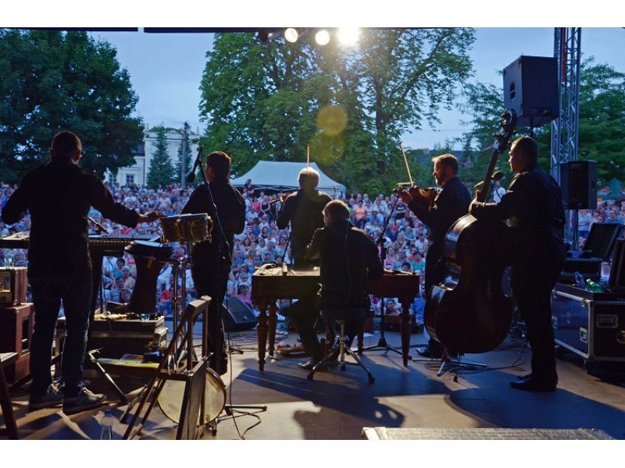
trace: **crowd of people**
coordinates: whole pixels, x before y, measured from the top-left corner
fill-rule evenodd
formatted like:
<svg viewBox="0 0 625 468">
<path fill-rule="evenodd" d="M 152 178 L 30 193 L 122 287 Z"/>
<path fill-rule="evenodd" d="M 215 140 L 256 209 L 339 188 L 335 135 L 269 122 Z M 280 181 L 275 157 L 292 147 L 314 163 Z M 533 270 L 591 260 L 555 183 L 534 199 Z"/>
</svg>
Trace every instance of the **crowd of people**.
<svg viewBox="0 0 625 468">
<path fill-rule="evenodd" d="M 276 223 L 282 204 L 284 192 L 267 193 L 255 189 L 251 180 L 241 191 L 246 205 L 246 219 L 244 231 L 234 237 L 232 270 L 229 277 L 227 294 L 240 300 L 251 306 L 251 282 L 253 273 L 259 266 L 269 263 L 292 263 L 290 251 L 290 228 L 279 229 Z M 425 267 L 425 257 L 428 247 L 426 226 L 411 212 L 396 194 L 380 195 L 370 198 L 367 194 L 349 193 L 340 198 L 350 206 L 350 218 L 354 225 L 363 229 L 377 242 L 384 247 L 384 268 L 422 273 Z M 161 189 L 106 184 L 116 201 L 140 212 L 158 211 L 165 216 L 179 215 L 193 188 L 174 185 Z M 102 281 L 105 301 L 127 302 L 136 280 L 136 270 L 134 257 L 128 253 L 119 258 L 104 258 Z M 132 228 L 113 223 L 104 217 L 96 210 L 91 210 L 90 217 L 107 230 L 101 234 L 95 224 L 90 224 L 90 234 L 111 237 L 158 238 L 162 233 L 159 222 L 138 225 Z M 159 275 L 158 286 L 159 310 L 166 314 L 171 314 L 174 279 L 171 266 L 167 265 Z M 26 251 L 21 249 L 0 249 L 0 266 L 27 266 Z M 29 216 L 9 227 L 0 221 L 0 237 L 30 229 Z M 3 183 L 0 187 L 3 206 L 16 187 Z M 189 298 L 194 297 L 195 291 L 190 272 L 187 276 L 187 293 Z M 174 257 L 181 258 L 186 254 L 184 244 L 174 248 Z M 385 235 L 380 237 L 386 222 Z"/>
<path fill-rule="evenodd" d="M 349 193 L 338 197 L 350 206 L 350 218 L 354 225 L 363 229 L 379 244 L 384 247 L 383 265 L 386 269 L 399 270 L 423 274 L 428 246 L 428 229 L 395 193 L 370 197 L 366 194 Z M 281 192 L 267 193 L 254 188 L 252 180 L 241 191 L 246 204 L 246 220 L 244 232 L 234 237 L 233 267 L 229 277 L 227 294 L 253 307 L 251 296 L 251 279 L 256 268 L 266 263 L 291 263 L 289 243 L 290 228 L 278 229 L 276 221 L 285 194 Z M 166 216 L 179 215 L 193 188 L 173 185 L 160 189 L 106 184 L 116 201 L 140 212 L 158 211 Z M 125 254 L 120 258 L 105 258 L 102 278 L 105 301 L 127 303 L 136 279 L 136 270 L 133 255 Z M 579 210 L 579 237 L 581 248 L 593 223 L 625 223 L 625 201 L 600 200 L 596 210 Z M 89 216 L 107 230 L 101 234 L 95 224 L 90 226 L 92 236 L 158 238 L 162 233 L 159 221 L 131 228 L 116 224 L 105 218 L 95 209 Z M 171 314 L 174 279 L 171 266 L 167 265 L 158 277 L 159 311 L 167 315 Z M 0 249 L 0 266 L 27 266 L 26 250 L 21 249 Z M 0 237 L 30 230 L 30 219 L 28 215 L 19 222 L 9 226 L 0 221 Z M 0 207 L 4 205 L 16 187 L 5 183 L 0 183 Z M 190 272 L 187 276 L 187 293 L 189 300 L 196 294 Z M 186 254 L 183 245 L 174 248 L 174 257 L 181 258 Z M 380 238 L 386 222 L 384 236 Z"/>
</svg>

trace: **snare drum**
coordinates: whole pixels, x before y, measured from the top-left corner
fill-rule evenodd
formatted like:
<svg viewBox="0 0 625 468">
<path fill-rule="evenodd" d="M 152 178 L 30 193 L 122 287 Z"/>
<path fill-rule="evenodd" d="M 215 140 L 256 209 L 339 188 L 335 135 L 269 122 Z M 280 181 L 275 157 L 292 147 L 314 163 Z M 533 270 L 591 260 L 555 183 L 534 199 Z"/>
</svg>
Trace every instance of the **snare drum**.
<svg viewBox="0 0 625 468">
<path fill-rule="evenodd" d="M 181 234 L 179 226 L 179 216 L 168 216 L 160 219 L 161 228 L 163 233 L 162 240 L 164 243 L 183 242 L 182 234 Z"/>
<path fill-rule="evenodd" d="M 221 413 L 225 407 L 226 399 L 226 389 L 224 384 L 219 375 L 212 368 L 207 368 L 205 388 L 205 424 L 214 421 Z M 161 409 L 166 416 L 175 423 L 179 422 L 185 387 L 185 381 L 169 379 L 164 382 L 163 387 L 158 397 L 158 403 Z"/>
<path fill-rule="evenodd" d="M 211 235 L 213 223 L 210 217 L 205 213 L 201 213 L 197 214 L 185 214 L 179 216 L 179 229 L 184 242 L 189 243 L 197 243 L 211 240 Z"/>
</svg>

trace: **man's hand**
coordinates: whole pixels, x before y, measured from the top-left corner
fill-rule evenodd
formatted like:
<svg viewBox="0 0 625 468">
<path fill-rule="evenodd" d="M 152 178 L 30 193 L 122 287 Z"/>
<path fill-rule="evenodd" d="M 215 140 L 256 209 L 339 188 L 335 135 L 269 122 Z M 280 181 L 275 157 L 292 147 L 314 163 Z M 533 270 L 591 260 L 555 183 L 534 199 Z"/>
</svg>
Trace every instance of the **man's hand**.
<svg viewBox="0 0 625 468">
<path fill-rule="evenodd" d="M 155 221 L 165 216 L 163 214 L 159 212 L 149 212 L 144 214 L 140 214 L 138 222 L 141 223 L 150 223 Z"/>
<path fill-rule="evenodd" d="M 405 204 L 409 204 L 412 202 L 413 198 L 413 197 L 409 192 L 402 188 L 399 194 L 402 200 Z"/>
</svg>

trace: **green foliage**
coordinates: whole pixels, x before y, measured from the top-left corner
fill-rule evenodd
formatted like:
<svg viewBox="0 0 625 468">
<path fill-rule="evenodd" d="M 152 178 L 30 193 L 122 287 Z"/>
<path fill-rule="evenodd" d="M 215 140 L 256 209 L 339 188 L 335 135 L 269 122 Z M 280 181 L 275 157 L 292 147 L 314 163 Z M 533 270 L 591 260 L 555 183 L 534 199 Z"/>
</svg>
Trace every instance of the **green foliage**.
<svg viewBox="0 0 625 468">
<path fill-rule="evenodd" d="M 475 35 L 471 29 L 449 28 L 439 29 L 364 30 L 360 48 L 351 49 L 338 46 L 335 41 L 322 48 L 311 43 L 312 36 L 303 36 L 297 44 L 290 44 L 278 38 L 262 45 L 252 34 L 228 33 L 215 35 L 214 49 L 208 53 L 201 86 L 202 98 L 199 111 L 207 123 L 207 132 L 201 143 L 209 150 L 221 149 L 233 155 L 233 173 L 240 174 L 250 169 L 258 160 L 305 161 L 307 146 L 312 159 L 330 176 L 344 183 L 352 190 L 365 190 L 373 193 L 390 190 L 397 182 L 406 179 L 405 168 L 399 146 L 401 134 L 408 129 L 420 128 L 423 124 L 436 125 L 438 110 L 451 107 L 456 87 L 468 78 L 472 66 L 467 53 Z"/>
<path fill-rule="evenodd" d="M 48 160 L 48 149 L 53 135 L 63 129 L 72 130 L 81 137 L 85 154 L 81 165 L 102 175 L 108 168 L 115 173 L 118 168 L 135 163 L 131 150 L 142 142 L 142 124 L 139 118 L 130 117 L 138 100 L 131 87 L 128 72 L 119 67 L 115 51 L 107 42 L 96 42 L 83 32 L 0 30 L 0 94 L 3 98 L 0 102 L 0 168 L 2 179 L 11 182 L 17 181 L 27 171 Z"/>
<path fill-rule="evenodd" d="M 162 187 L 177 181 L 171 159 L 167 151 L 166 130 L 163 126 L 151 129 L 157 133 L 157 137 L 155 151 L 152 156 L 148 173 L 147 182 L 148 187 L 155 189 Z"/>
<path fill-rule="evenodd" d="M 625 181 L 625 165 L 622 161 L 625 142 L 625 74 L 617 72 L 614 68 L 608 65 L 597 65 L 591 57 L 582 63 L 580 74 L 579 117 L 579 160 L 597 160 L 598 177 L 601 184 L 606 184 L 612 177 Z M 466 153 L 471 159 L 470 168 L 466 170 L 465 180 L 469 183 L 474 183 L 484 176 L 488 162 L 492 153 L 490 149 L 493 139 L 492 134 L 496 132 L 500 114 L 504 109 L 503 96 L 499 87 L 489 84 L 478 83 L 465 85 L 465 94 L 466 102 L 461 108 L 471 116 L 472 129 L 463 135 L 461 142 Z M 550 149 L 551 125 L 544 126 L 534 129 L 534 136 L 540 147 L 540 165 L 547 170 L 550 170 Z M 505 181 L 509 181 L 511 176 L 507 161 L 507 155 L 502 155 L 498 167 L 507 176 Z M 530 129 L 522 128 L 516 130 L 516 136 L 530 135 Z"/>
<path fill-rule="evenodd" d="M 625 181 L 625 160 L 624 156 L 625 144 L 625 74 L 618 72 L 611 66 L 604 64 L 595 64 L 594 59 L 590 58 L 582 63 L 581 74 L 579 112 L 580 112 L 579 135 L 579 159 L 590 160 L 597 160 L 598 179 L 602 185 L 614 178 Z"/>
</svg>

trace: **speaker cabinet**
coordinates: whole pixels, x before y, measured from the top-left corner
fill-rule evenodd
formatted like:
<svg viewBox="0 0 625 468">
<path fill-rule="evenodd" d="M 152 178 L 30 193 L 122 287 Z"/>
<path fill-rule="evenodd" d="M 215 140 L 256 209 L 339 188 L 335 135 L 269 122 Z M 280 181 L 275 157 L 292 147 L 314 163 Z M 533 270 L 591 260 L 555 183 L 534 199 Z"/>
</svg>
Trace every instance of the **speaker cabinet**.
<svg viewBox="0 0 625 468">
<path fill-rule="evenodd" d="M 517 126 L 523 126 L 536 127 L 544 125 L 559 116 L 559 106 L 557 76 L 557 63 L 554 57 L 521 56 L 505 68 L 503 73 L 504 87 L 504 101 L 506 109 L 511 109 L 515 111 L 517 116 Z"/>
<path fill-rule="evenodd" d="M 571 161 L 560 164 L 560 181 L 563 197 L 563 202 L 565 209 L 577 210 L 580 209 L 597 209 L 597 182 L 596 161 Z"/>
<path fill-rule="evenodd" d="M 252 309 L 246 304 L 240 300 L 234 297 L 228 297 L 222 306 L 222 312 L 225 331 L 239 331 L 253 329 L 257 322 L 257 318 Z"/>
</svg>

